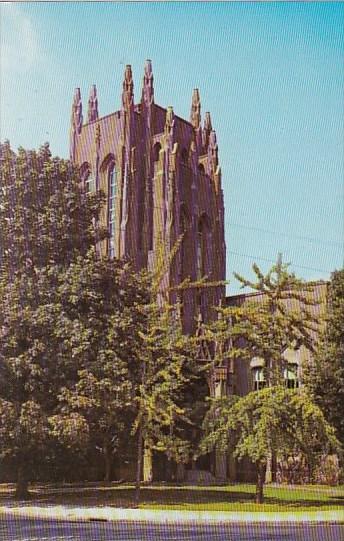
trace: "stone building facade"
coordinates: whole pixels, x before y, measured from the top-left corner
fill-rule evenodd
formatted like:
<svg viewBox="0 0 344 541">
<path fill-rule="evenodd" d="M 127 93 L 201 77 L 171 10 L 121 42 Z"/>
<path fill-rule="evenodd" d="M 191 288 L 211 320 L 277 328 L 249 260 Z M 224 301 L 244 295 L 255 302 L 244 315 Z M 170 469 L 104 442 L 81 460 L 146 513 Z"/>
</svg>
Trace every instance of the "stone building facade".
<svg viewBox="0 0 344 541">
<path fill-rule="evenodd" d="M 106 195 L 106 205 L 102 211 L 101 222 L 108 227 L 109 239 L 99 247 L 101 253 L 113 256 L 130 258 L 137 269 L 154 266 L 159 247 L 163 247 L 167 258 L 179 238 L 183 239 L 166 275 L 164 285 L 166 290 L 179 284 L 187 277 L 194 281 L 204 276 L 212 282 L 225 280 L 224 204 L 216 136 L 209 113 L 205 113 L 203 126 L 201 123 L 201 105 L 198 88 L 193 91 L 189 121 L 178 117 L 171 106 L 165 108 L 155 103 L 152 66 L 151 61 L 146 60 L 140 101 L 135 104 L 132 71 L 128 64 L 125 68 L 120 110 L 103 117 L 99 116 L 96 86 L 92 86 L 88 102 L 87 119 L 84 123 L 80 90 L 76 88 L 72 108 L 70 135 L 70 159 L 80 167 L 81 177 L 86 191 L 101 189 Z M 188 291 L 182 293 L 181 303 L 184 331 L 194 332 L 197 317 L 201 314 L 203 321 L 211 317 L 211 307 L 217 305 L 224 296 L 224 286 Z M 171 293 L 170 302 L 176 302 L 176 293 Z"/>
<path fill-rule="evenodd" d="M 154 102 L 154 82 L 151 60 L 145 62 L 140 101 L 135 104 L 132 71 L 128 64 L 125 69 L 120 109 L 114 113 L 99 117 L 96 86 L 92 86 L 88 101 L 87 119 L 84 123 L 80 89 L 75 89 L 70 128 L 70 158 L 80 169 L 82 182 L 86 191 L 102 190 L 106 196 L 106 204 L 102 210 L 101 223 L 108 228 L 109 238 L 99 246 L 100 254 L 112 257 L 129 257 L 136 269 L 153 268 L 162 249 L 167 259 L 179 238 L 181 243 L 164 279 L 165 292 L 172 289 L 187 278 L 196 281 L 203 277 L 212 282 L 225 281 L 226 253 L 224 233 L 224 205 L 216 133 L 212 126 L 210 114 L 205 112 L 203 126 L 201 122 L 201 104 L 198 88 L 193 91 L 189 121 L 178 117 L 171 106 L 164 108 Z M 184 331 L 188 333 L 201 333 L 203 321 L 211 319 L 214 313 L 212 308 L 220 304 L 239 305 L 246 303 L 261 303 L 263 294 L 253 293 L 225 297 L 224 285 L 207 288 L 194 288 L 178 293 L 182 314 Z M 210 394 L 218 397 L 230 394 L 243 395 L 264 385 L 262 359 L 253 359 L 248 363 L 238 359 L 212 371 L 209 378 Z M 215 451 L 210 469 L 217 479 L 249 480 L 253 477 L 248 463 L 235 465 L 233 458 Z M 286 386 L 302 384 L 302 366 L 311 359 L 308 351 L 303 347 L 299 350 L 285 352 L 284 366 Z M 316 302 L 313 308 L 315 317 L 323 317 L 326 311 L 327 282 L 314 283 L 311 294 Z M 177 302 L 177 293 L 170 292 L 170 302 Z M 301 306 L 289 305 L 286 309 L 301 310 Z"/>
</svg>

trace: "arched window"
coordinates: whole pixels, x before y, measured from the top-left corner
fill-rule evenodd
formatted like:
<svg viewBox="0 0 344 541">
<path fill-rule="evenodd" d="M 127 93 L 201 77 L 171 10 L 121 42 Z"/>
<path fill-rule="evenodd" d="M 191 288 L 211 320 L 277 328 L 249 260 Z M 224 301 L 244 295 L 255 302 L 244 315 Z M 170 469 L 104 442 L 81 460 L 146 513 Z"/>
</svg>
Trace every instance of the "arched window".
<svg viewBox="0 0 344 541">
<path fill-rule="evenodd" d="M 206 173 L 205 172 L 205 169 L 203 164 L 199 164 L 198 167 L 199 172 L 202 174 Z"/>
<path fill-rule="evenodd" d="M 116 204 L 118 187 L 117 172 L 114 164 L 112 164 L 109 169 L 108 176 L 108 219 L 109 241 L 109 247 L 108 252 L 111 259 L 115 256 L 115 244 L 116 222 Z"/>
</svg>

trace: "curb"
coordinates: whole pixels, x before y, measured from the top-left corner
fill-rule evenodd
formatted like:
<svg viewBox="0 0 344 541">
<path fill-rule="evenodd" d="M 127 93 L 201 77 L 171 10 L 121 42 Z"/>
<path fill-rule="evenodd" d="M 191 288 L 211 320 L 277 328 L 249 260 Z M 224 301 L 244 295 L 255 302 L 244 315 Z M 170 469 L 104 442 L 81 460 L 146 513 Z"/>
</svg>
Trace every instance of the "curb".
<svg viewBox="0 0 344 541">
<path fill-rule="evenodd" d="M 312 512 L 308 513 L 302 512 L 269 512 L 251 512 L 191 511 L 157 510 L 113 508 L 109 507 L 76 509 L 59 506 L 44 507 L 32 506 L 18 508 L 2 506 L 0 510 L 0 515 L 15 516 L 36 519 L 52 519 L 64 521 L 125 522 L 174 523 L 235 523 L 262 523 L 275 522 L 284 523 L 301 523 L 308 522 L 317 523 L 321 522 L 344 523 L 344 511 L 339 510 Z"/>
</svg>

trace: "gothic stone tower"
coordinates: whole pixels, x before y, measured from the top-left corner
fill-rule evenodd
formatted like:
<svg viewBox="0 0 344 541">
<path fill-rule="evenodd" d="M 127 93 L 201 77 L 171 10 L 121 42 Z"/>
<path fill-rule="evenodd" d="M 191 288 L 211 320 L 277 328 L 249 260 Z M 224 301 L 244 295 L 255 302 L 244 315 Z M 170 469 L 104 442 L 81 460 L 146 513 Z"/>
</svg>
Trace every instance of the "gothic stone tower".
<svg viewBox="0 0 344 541">
<path fill-rule="evenodd" d="M 109 239 L 100 246 L 100 253 L 117 257 L 128 256 L 138 268 L 153 266 L 158 246 L 164 246 L 168 254 L 183 233 L 183 240 L 166 278 L 166 288 L 176 285 L 189 276 L 192 281 L 206 275 L 211 282 L 225 279 L 224 208 L 216 135 L 208 112 L 201 127 L 201 105 L 198 89 L 193 90 L 190 119 L 185 120 L 175 115 L 172 107 L 164 108 L 154 102 L 153 74 L 151 61 L 147 60 L 144 68 L 141 101 L 135 105 L 131 65 L 125 67 L 120 111 L 99 118 L 96 86 L 92 86 L 88 103 L 87 121 L 83 122 L 80 88 L 76 89 L 72 107 L 70 138 L 70 159 L 80 167 L 81 178 L 86 191 L 100 189 L 104 191 L 107 203 L 100 220 L 109 228 Z M 181 300 L 183 323 L 185 332 L 193 332 L 197 316 L 206 321 L 211 315 L 211 308 L 217 305 L 224 296 L 224 287 L 216 287 L 184 291 Z"/>
</svg>

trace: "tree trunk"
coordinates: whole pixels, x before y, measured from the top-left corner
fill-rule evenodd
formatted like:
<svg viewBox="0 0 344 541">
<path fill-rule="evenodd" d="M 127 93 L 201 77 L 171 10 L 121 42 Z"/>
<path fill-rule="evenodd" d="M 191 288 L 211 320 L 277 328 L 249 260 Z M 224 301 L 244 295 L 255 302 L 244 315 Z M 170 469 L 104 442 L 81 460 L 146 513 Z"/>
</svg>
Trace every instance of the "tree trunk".
<svg viewBox="0 0 344 541">
<path fill-rule="evenodd" d="M 270 452 L 267 457 L 266 469 L 265 478 L 265 482 L 266 484 L 270 484 L 272 481 L 272 470 L 273 466 L 272 465 L 272 452 Z"/>
<path fill-rule="evenodd" d="M 182 463 L 178 463 L 177 465 L 176 474 L 176 478 L 177 482 L 183 482 L 185 479 L 185 465 Z"/>
<path fill-rule="evenodd" d="M 105 444 L 103 449 L 104 453 L 104 462 L 105 470 L 104 481 L 108 483 L 111 482 L 112 467 L 113 459 L 112 450 L 110 445 L 106 444 Z"/>
<path fill-rule="evenodd" d="M 29 484 L 23 463 L 18 466 L 17 477 L 17 481 L 16 485 L 15 498 L 18 499 L 28 499 L 30 496 L 30 492 L 29 494 L 28 487 Z"/>
<path fill-rule="evenodd" d="M 256 503 L 261 504 L 264 500 L 264 496 L 263 492 L 265 480 L 266 470 L 266 464 L 262 463 L 258 463 L 257 466 L 257 473 L 256 494 Z"/>
<path fill-rule="evenodd" d="M 226 481 L 227 477 L 227 457 L 225 452 L 215 448 L 215 477 L 221 482 L 222 482 Z"/>
<path fill-rule="evenodd" d="M 152 451 L 149 447 L 145 445 L 144 447 L 143 466 L 143 483 L 148 484 L 152 483 L 153 479 L 153 468 Z"/>
<path fill-rule="evenodd" d="M 230 452 L 228 460 L 229 480 L 231 482 L 235 482 L 237 479 L 237 471 L 235 457 L 233 456 L 233 452 Z"/>
<path fill-rule="evenodd" d="M 138 505 L 140 501 L 141 478 L 142 467 L 143 451 L 143 440 L 142 427 L 141 424 L 138 432 L 138 436 L 137 459 L 137 469 L 136 474 L 135 497 L 135 501 L 136 505 Z"/>
</svg>

